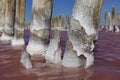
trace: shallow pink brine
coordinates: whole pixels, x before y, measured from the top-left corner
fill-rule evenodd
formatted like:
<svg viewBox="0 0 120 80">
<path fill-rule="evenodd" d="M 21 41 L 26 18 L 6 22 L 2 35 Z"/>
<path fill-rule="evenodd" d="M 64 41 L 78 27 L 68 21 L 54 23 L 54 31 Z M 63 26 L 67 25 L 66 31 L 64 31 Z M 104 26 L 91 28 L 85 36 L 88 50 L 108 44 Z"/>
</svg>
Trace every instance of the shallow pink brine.
<svg viewBox="0 0 120 80">
<path fill-rule="evenodd" d="M 0 80 L 120 80 L 120 42 L 120 33 L 110 32 L 109 31 L 107 32 L 103 30 L 101 31 L 99 31 L 99 38 L 96 44 L 95 53 L 94 52 L 95 58 L 95 64 L 91 67 L 87 69 L 81 68 L 65 68 L 60 65 L 47 64 L 45 63 L 45 59 L 39 55 L 31 57 L 33 65 L 33 66 L 35 68 L 26 70 L 20 62 L 21 54 L 22 51 L 20 50 L 15 50 L 11 48 L 10 44 L 2 44 L 4 43 L 0 42 Z M 67 32 L 61 32 L 62 36 L 61 47 L 62 45 L 62 54 L 64 54 L 64 50 L 66 42 Z M 26 29 L 24 38 L 25 36 L 26 45 L 29 40 L 29 35 L 30 31 Z M 63 57 L 62 55 L 61 57 Z"/>
</svg>

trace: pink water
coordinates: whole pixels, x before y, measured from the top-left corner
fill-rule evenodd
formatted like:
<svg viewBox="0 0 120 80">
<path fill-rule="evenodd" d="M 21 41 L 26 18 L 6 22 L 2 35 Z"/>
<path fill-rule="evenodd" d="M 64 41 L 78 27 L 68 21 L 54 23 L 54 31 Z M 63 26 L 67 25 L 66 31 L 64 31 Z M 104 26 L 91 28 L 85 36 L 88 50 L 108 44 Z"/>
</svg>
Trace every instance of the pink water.
<svg viewBox="0 0 120 80">
<path fill-rule="evenodd" d="M 8 43 L 7 45 L 0 43 L 0 80 L 120 80 L 120 33 L 108 32 L 104 31 L 99 31 L 99 38 L 96 44 L 95 54 L 95 62 L 94 66 L 90 67 L 89 69 L 79 68 L 63 68 L 62 66 L 58 65 L 49 64 L 45 64 L 45 59 L 39 55 L 35 56 L 32 57 L 33 66 L 35 67 L 35 68 L 27 70 L 20 64 L 21 50 L 16 50 L 12 49 L 10 45 Z M 62 41 L 61 45 L 63 46 L 62 49 L 64 51 L 65 42 L 66 38 L 66 32 L 62 32 Z M 28 41 L 29 35 L 27 32 L 26 36 L 25 41 Z M 28 32 L 30 31 L 26 31 Z"/>
</svg>

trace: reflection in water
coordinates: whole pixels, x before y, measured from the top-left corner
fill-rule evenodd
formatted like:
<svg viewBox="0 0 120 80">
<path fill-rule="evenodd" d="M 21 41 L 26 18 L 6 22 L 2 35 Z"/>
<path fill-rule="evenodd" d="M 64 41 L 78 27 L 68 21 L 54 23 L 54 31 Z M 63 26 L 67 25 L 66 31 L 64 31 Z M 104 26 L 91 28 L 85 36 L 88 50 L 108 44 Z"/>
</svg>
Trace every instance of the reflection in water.
<svg viewBox="0 0 120 80">
<path fill-rule="evenodd" d="M 45 59 L 40 55 L 36 55 L 31 57 L 33 64 L 34 69 L 30 69 L 26 70 L 20 62 L 21 52 L 23 51 L 19 50 L 16 50 L 11 47 L 10 44 L 2 44 L 4 43 L 0 42 L 0 80 L 119 80 L 120 78 L 119 74 L 120 74 L 120 57 L 119 51 L 120 45 L 120 33 L 114 33 L 110 32 L 100 31 L 99 39 L 96 45 L 95 54 L 95 65 L 89 68 L 90 69 L 78 68 L 64 68 L 59 64 L 60 65 L 51 64 L 47 64 L 45 63 Z M 62 35 L 62 41 L 61 45 L 63 46 L 62 49 L 63 53 L 64 51 L 66 36 L 66 32 L 63 32 Z M 25 35 L 25 39 L 26 43 L 26 45 L 29 39 L 28 31 L 26 31 L 27 35 Z"/>
</svg>

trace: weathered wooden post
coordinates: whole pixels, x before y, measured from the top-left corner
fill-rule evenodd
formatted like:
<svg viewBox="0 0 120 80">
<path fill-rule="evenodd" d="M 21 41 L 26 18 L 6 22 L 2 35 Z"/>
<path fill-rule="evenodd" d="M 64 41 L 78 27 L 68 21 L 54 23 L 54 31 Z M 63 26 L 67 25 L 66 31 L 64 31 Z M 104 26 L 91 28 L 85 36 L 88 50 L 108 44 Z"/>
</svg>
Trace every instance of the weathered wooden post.
<svg viewBox="0 0 120 80">
<path fill-rule="evenodd" d="M 52 29 L 51 34 L 52 36 L 51 37 L 49 46 L 47 51 L 45 55 L 45 60 L 46 58 L 47 62 L 56 63 L 61 63 L 61 57 L 62 53 L 61 44 L 61 30 L 65 29 L 64 21 L 64 17 L 60 16 L 57 16 L 53 18 L 52 21 L 52 27 L 51 31 Z"/>
<path fill-rule="evenodd" d="M 66 46 L 65 53 L 63 58 L 62 63 L 64 67 L 80 67 L 82 66 L 86 68 L 91 66 L 92 64 L 93 66 L 94 60 L 93 51 L 95 47 L 95 43 L 94 43 L 97 39 L 98 26 L 100 19 L 99 21 L 100 17 L 100 14 L 103 1 L 104 0 L 75 0 L 73 11 L 72 17 L 71 20 L 71 27 L 69 31 L 68 32 L 67 44 Z"/>
<path fill-rule="evenodd" d="M 0 38 L 2 36 L 4 23 L 5 19 L 5 0 L 0 0 L 0 6 L 1 4 L 0 9 Z"/>
<path fill-rule="evenodd" d="M 117 13 L 116 19 L 115 24 L 116 22 L 115 28 L 115 32 L 120 32 L 120 30 L 118 26 L 119 26 L 120 18 L 120 13 Z"/>
<path fill-rule="evenodd" d="M 111 16 L 110 12 L 107 12 L 107 23 L 109 27 L 109 30 L 112 31 L 113 31 L 112 19 Z"/>
<path fill-rule="evenodd" d="M 112 6 L 112 24 L 114 27 L 115 23 L 115 8 L 116 7 Z"/>
<path fill-rule="evenodd" d="M 28 53 L 32 55 L 37 54 L 45 54 L 46 50 L 47 50 L 50 39 L 50 33 L 49 35 L 50 28 L 51 20 L 52 6 L 53 0 L 33 0 L 32 11 L 33 9 L 33 17 L 32 22 L 30 27 L 31 33 L 29 42 L 26 49 Z"/>
<path fill-rule="evenodd" d="M 4 0 L 5 1 L 5 4 L 4 5 L 5 5 L 5 13 L 4 14 L 5 14 L 5 17 L 4 17 L 4 28 L 3 28 L 3 33 L 1 37 L 0 40 L 2 40 L 2 41 L 10 41 L 13 35 L 13 26 L 14 26 L 14 11 L 15 11 L 15 7 L 14 7 L 14 0 Z M 3 12 L 4 12 L 4 11 Z"/>
<path fill-rule="evenodd" d="M 66 29 L 69 30 L 70 28 L 70 19 L 71 19 L 67 14 L 66 17 Z"/>
<path fill-rule="evenodd" d="M 12 46 L 21 46 L 25 44 L 23 36 L 24 34 L 24 28 L 25 24 L 24 26 L 25 16 L 25 6 L 26 2 L 25 4 L 26 0 L 16 0 L 15 2 L 16 6 L 15 4 L 16 8 L 15 7 L 16 11 L 15 9 L 16 13 L 15 11 L 15 17 L 14 30 L 14 36 L 12 40 L 12 44 L 11 42 Z"/>
<path fill-rule="evenodd" d="M 55 29 L 53 30 L 52 31 L 52 36 L 51 37 L 49 46 L 47 51 L 45 55 L 45 60 L 46 58 L 47 62 L 54 63 L 61 63 L 61 56 L 62 52 L 61 47 L 61 31 L 56 29 L 55 31 Z"/>
<path fill-rule="evenodd" d="M 104 17 L 105 25 L 106 30 L 110 29 L 109 28 L 107 24 L 107 11 L 105 9 L 104 13 Z"/>
</svg>

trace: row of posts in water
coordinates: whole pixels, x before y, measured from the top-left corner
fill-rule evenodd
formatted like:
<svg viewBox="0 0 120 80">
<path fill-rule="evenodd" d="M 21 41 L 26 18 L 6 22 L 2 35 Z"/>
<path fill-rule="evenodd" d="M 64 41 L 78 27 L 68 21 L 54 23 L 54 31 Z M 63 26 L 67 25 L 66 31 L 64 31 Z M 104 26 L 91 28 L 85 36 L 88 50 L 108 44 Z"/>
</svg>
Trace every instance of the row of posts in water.
<svg viewBox="0 0 120 80">
<path fill-rule="evenodd" d="M 63 16 L 59 15 L 61 16 L 56 16 L 52 17 L 51 22 L 51 30 L 60 30 L 64 31 L 70 29 L 70 23 L 71 17 L 67 15 L 65 16 Z M 30 29 L 30 27 L 31 23 L 29 22 L 30 23 L 25 23 L 24 25 L 25 29 Z"/>
<path fill-rule="evenodd" d="M 120 19 L 120 12 L 115 13 L 115 8 L 116 7 L 112 6 L 111 10 L 111 14 L 109 11 L 108 13 L 106 9 L 104 12 L 104 19 L 105 25 L 101 26 L 100 29 L 104 28 L 108 31 L 119 32 L 120 31 L 119 27 Z"/>
</svg>

